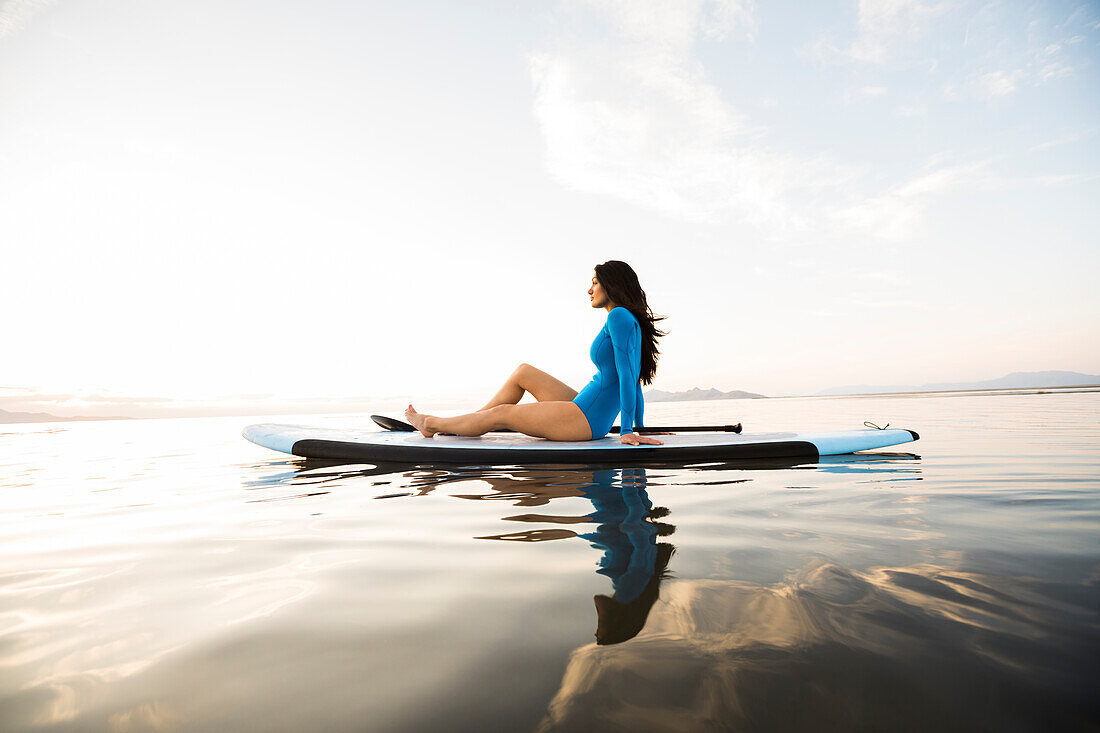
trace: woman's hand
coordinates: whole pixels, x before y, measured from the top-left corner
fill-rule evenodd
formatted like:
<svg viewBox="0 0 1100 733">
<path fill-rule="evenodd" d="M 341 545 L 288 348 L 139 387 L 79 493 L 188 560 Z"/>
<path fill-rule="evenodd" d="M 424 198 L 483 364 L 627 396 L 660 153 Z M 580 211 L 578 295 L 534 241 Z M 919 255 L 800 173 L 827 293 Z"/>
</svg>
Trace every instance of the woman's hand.
<svg viewBox="0 0 1100 733">
<path fill-rule="evenodd" d="M 658 440 L 647 435 L 640 435 L 636 433 L 621 434 L 621 443 L 627 445 L 662 445 L 663 441 Z"/>
</svg>

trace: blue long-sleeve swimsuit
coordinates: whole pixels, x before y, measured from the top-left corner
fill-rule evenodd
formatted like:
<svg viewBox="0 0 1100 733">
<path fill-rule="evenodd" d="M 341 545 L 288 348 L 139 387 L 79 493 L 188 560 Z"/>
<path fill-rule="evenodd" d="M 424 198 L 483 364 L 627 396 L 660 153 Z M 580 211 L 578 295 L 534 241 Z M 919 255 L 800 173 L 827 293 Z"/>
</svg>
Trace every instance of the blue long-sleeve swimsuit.
<svg viewBox="0 0 1100 733">
<path fill-rule="evenodd" d="M 644 407 L 640 381 L 641 351 L 641 329 L 634 315 L 625 307 L 615 307 L 609 313 L 605 325 L 597 335 L 590 349 L 590 356 L 598 370 L 591 381 L 573 400 L 583 412 L 590 426 L 592 439 L 603 438 L 614 424 L 615 417 L 621 413 L 621 435 L 633 432 L 636 427 L 641 427 Z"/>
</svg>

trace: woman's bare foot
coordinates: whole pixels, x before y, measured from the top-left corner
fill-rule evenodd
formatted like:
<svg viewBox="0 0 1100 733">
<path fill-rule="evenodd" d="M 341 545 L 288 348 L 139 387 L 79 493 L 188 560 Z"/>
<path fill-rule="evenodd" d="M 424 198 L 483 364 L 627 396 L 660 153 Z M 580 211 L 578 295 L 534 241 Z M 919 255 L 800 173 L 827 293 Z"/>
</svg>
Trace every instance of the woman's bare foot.
<svg viewBox="0 0 1100 733">
<path fill-rule="evenodd" d="M 418 413 L 410 403 L 405 412 L 406 419 L 425 437 L 431 438 L 435 435 L 437 431 L 429 429 L 427 425 L 427 421 L 430 416 Z"/>
</svg>

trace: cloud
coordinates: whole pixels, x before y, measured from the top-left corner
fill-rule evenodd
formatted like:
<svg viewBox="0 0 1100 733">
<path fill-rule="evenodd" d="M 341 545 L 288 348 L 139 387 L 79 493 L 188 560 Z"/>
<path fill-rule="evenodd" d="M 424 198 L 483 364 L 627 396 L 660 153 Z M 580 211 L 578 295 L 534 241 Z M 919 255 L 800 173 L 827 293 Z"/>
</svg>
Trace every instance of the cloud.
<svg viewBox="0 0 1100 733">
<path fill-rule="evenodd" d="M 1037 86 L 1075 74 L 1077 60 L 1089 51 L 1076 48 L 1097 30 L 1093 10 L 1081 5 L 1059 22 L 1050 6 L 975 2 L 949 3 L 924 0 L 858 0 L 855 27 L 847 40 L 839 40 L 835 32 L 824 33 L 802 50 L 804 54 L 822 64 L 846 64 L 872 70 L 925 68 L 929 79 L 939 78 L 940 102 L 973 99 L 988 101 L 1006 98 L 1027 86 Z"/>
<path fill-rule="evenodd" d="M 544 136 L 548 170 L 563 184 L 582 191 L 611 196 L 693 222 L 746 223 L 764 231 L 773 239 L 807 231 L 859 231 L 895 240 L 915 231 L 922 211 L 932 197 L 956 189 L 962 176 L 973 178 L 973 167 L 934 168 L 876 195 L 861 192 L 867 170 L 824 155 L 795 155 L 767 143 L 768 132 L 724 98 L 693 53 L 693 42 L 710 27 L 703 20 L 704 4 L 659 5 L 659 12 L 640 12 L 636 19 L 621 2 L 593 2 L 587 6 L 603 23 L 608 35 L 595 40 L 566 37 L 554 49 L 533 53 L 529 61 L 534 88 L 534 114 Z M 887 94 L 885 85 L 863 85 L 857 93 L 871 99 Z M 751 26 L 752 20 L 736 14 L 739 27 Z M 894 9 L 889 17 L 910 17 Z"/>
<path fill-rule="evenodd" d="M 985 45 L 989 46 L 978 65 L 958 79 L 947 82 L 943 88 L 945 98 L 950 101 L 970 98 L 987 101 L 1008 97 L 1027 87 L 1035 87 L 1074 75 L 1076 69 L 1070 62 L 1077 36 L 1058 42 L 1045 42 L 1054 32 L 1063 32 L 1066 24 L 1049 30 L 1036 20 L 1029 24 L 1028 41 L 1014 46 L 998 39 L 998 46 L 1008 45 L 1009 51 L 993 45 L 993 39 L 987 38 Z M 1005 31 L 998 38 L 1009 33 Z"/>
<path fill-rule="evenodd" d="M 922 174 L 879 195 L 868 198 L 854 205 L 837 210 L 834 215 L 839 221 L 862 229 L 873 230 L 884 239 L 903 240 L 919 226 L 922 213 L 932 198 L 963 189 L 978 189 L 988 185 L 994 178 L 987 172 L 985 163 L 976 163 L 938 168 Z"/>
<path fill-rule="evenodd" d="M 854 42 L 841 53 L 851 58 L 862 61 L 880 63 L 902 52 L 913 42 L 924 36 L 935 19 L 945 13 L 946 5 L 941 3 L 930 3 L 919 0 L 860 0 L 858 8 L 857 36 Z"/>
<path fill-rule="evenodd" d="M 570 37 L 560 41 L 558 49 L 531 54 L 530 65 L 535 94 L 534 113 L 546 141 L 548 170 L 563 184 L 585 191 L 613 196 L 692 221 L 712 221 L 734 217 L 755 225 L 786 229 L 807 227 L 804 210 L 794 205 L 794 196 L 810 196 L 859 175 L 857 170 L 822 156 L 797 156 L 772 149 L 759 139 L 765 132 L 725 100 L 692 53 L 693 43 L 702 35 L 725 34 L 754 27 L 750 5 L 731 3 L 648 3 L 634 16 L 635 3 L 600 1 L 588 6 L 609 29 L 608 36 L 595 42 Z"/>
<path fill-rule="evenodd" d="M 618 34 L 653 47 L 663 48 L 672 53 L 681 53 L 701 35 L 715 39 L 725 38 L 740 30 L 751 39 L 756 29 L 755 8 L 752 0 L 588 0 L 585 4 L 614 28 Z"/>
<path fill-rule="evenodd" d="M 600 720 L 607 729 L 653 729 L 710 730 L 721 720 L 729 729 L 781 729 L 798 726 L 774 700 L 798 700 L 816 711 L 807 717 L 822 720 L 861 720 L 868 728 L 889 727 L 889 720 L 917 720 L 935 706 L 952 710 L 953 722 L 1011 725 L 1015 711 L 995 700 L 975 709 L 973 688 L 961 689 L 956 675 L 929 675 L 930 664 L 953 670 L 975 669 L 991 694 L 998 694 L 1023 673 L 1037 677 L 1057 674 L 1064 655 L 1080 644 L 1062 620 L 1068 612 L 1085 618 L 1087 604 L 1056 602 L 1052 593 L 1040 592 L 1040 583 L 928 564 L 855 570 L 824 562 L 811 562 L 772 585 L 740 580 L 675 580 L 665 582 L 640 634 L 625 645 L 585 644 L 571 653 L 559 687 L 536 731 L 582 730 L 591 720 Z M 1061 652 L 1035 655 L 1023 643 L 992 653 L 983 641 L 998 633 L 1013 639 L 1043 639 Z M 905 529 L 917 540 L 928 535 L 915 509 Z M 659 695 L 638 693 L 640 679 Z M 899 696 L 896 691 L 902 683 L 912 694 Z M 1060 590 L 1076 588 L 1072 581 L 1064 581 Z"/>
<path fill-rule="evenodd" d="M 983 95 L 988 98 L 1007 95 L 1015 92 L 1025 75 L 1023 69 L 1017 69 L 1012 71 L 998 71 L 982 74 L 979 79 L 978 85 Z"/>
<path fill-rule="evenodd" d="M 1088 129 L 1071 133 L 1057 138 L 1050 139 L 1029 148 L 1029 152 L 1039 152 L 1063 145 L 1074 143 L 1094 136 L 1100 129 L 1100 127 L 1093 127 Z"/>
<path fill-rule="evenodd" d="M 916 57 L 921 59 L 918 43 L 931 29 L 936 19 L 946 12 L 947 6 L 942 3 L 930 3 L 919 0 L 859 0 L 857 10 L 857 18 L 854 38 L 849 42 L 837 40 L 835 34 L 824 33 L 802 50 L 803 54 L 821 63 L 841 63 L 858 62 L 868 64 L 910 62 Z"/>
<path fill-rule="evenodd" d="M 11 37 L 25 28 L 32 16 L 41 9 L 53 4 L 53 0 L 8 0 L 0 5 L 0 42 Z"/>
<path fill-rule="evenodd" d="M 158 701 L 151 703 L 146 703 L 127 711 L 110 715 L 108 719 L 110 730 L 126 733 L 130 731 L 147 730 L 155 731 L 174 730 L 185 719 L 168 705 Z"/>
<path fill-rule="evenodd" d="M 1088 174 L 1012 176 L 992 171 L 992 160 L 965 164 L 942 166 L 933 164 L 923 173 L 878 195 L 870 197 L 852 206 L 836 210 L 834 217 L 845 224 L 873 232 L 883 239 L 899 241 L 911 236 L 920 227 L 925 209 L 937 198 L 964 192 L 988 192 L 1062 185 L 1085 182 L 1097 178 Z"/>
<path fill-rule="evenodd" d="M 787 151 L 766 128 L 752 120 L 749 111 L 760 106 L 755 96 L 739 107 L 715 84 L 696 52 L 696 44 L 709 33 L 729 35 L 739 28 L 746 34 L 730 41 L 745 44 L 756 21 L 744 5 L 725 6 L 718 23 L 711 3 L 630 3 L 595 0 L 568 6 L 567 32 L 530 56 L 534 114 L 545 140 L 547 170 L 563 185 L 585 192 L 610 196 L 687 221 L 756 227 L 772 240 L 804 241 L 806 232 L 839 237 L 855 234 L 895 241 L 919 235 L 926 210 L 940 196 L 1021 185 L 1047 185 L 1052 181 L 998 176 L 991 169 L 993 161 L 976 162 L 933 156 L 922 168 L 895 173 L 893 182 L 870 176 L 871 169 L 829 155 Z M 945 11 L 943 5 L 899 0 L 868 0 L 860 4 L 859 55 L 865 59 L 882 58 L 892 39 L 919 37 Z M 936 109 L 928 94 L 898 92 L 877 80 L 858 80 L 845 92 L 849 99 L 883 100 L 896 96 L 895 115 L 927 115 Z M 1005 97 L 1034 78 L 1029 70 L 988 71 L 973 78 L 987 98 Z M 1039 51 L 1045 62 L 1063 46 L 1047 43 Z M 974 94 L 974 88 L 959 86 L 959 94 Z"/>
<path fill-rule="evenodd" d="M 864 100 L 880 98 L 889 93 L 889 88 L 881 85 L 866 84 L 855 87 L 849 87 L 844 90 L 843 98 L 846 103 L 850 103 Z"/>
</svg>

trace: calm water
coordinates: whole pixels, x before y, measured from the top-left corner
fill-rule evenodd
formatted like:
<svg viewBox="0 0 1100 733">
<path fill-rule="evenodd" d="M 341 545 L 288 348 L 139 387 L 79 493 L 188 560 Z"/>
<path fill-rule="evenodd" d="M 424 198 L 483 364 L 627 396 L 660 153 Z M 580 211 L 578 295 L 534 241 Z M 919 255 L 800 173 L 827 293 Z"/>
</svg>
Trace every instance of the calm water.
<svg viewBox="0 0 1100 733">
<path fill-rule="evenodd" d="M 918 430 L 923 439 L 900 449 L 800 463 L 752 462 L 620 470 L 436 469 L 309 463 L 266 451 L 238 437 L 246 418 L 0 426 L 0 726 L 5 731 L 72 730 L 289 731 L 578 730 L 1096 730 L 1100 642 L 1100 392 L 1071 394 L 762 400 L 649 405 L 649 422 L 745 422 L 746 431 L 859 427 L 864 419 Z M 361 425 L 362 418 L 296 416 L 282 422 Z"/>
</svg>

